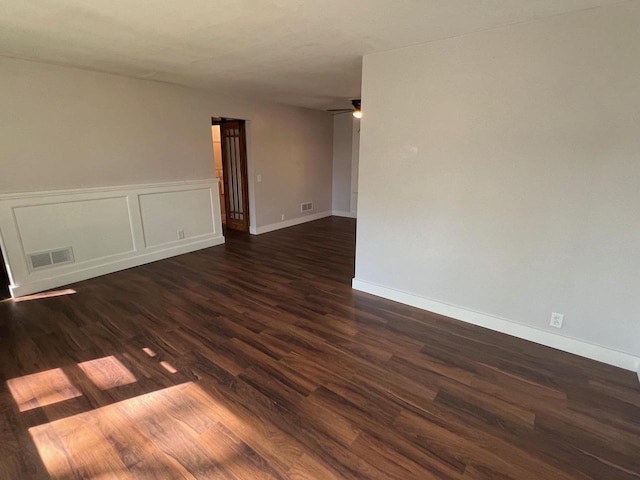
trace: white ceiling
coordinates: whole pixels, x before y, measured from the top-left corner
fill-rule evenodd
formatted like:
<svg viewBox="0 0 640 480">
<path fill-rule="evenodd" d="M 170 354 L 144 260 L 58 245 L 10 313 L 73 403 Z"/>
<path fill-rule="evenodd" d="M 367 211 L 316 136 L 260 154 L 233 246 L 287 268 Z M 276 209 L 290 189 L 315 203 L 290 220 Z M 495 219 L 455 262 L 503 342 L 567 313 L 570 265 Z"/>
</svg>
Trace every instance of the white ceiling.
<svg viewBox="0 0 640 480">
<path fill-rule="evenodd" d="M 350 106 L 348 99 L 360 96 L 361 55 L 464 34 L 495 27 L 620 2 L 614 0 L 154 0 L 3 0 L 0 4 L 0 55 L 36 60 L 202 88 L 229 91 L 288 104 L 317 108 Z"/>
</svg>

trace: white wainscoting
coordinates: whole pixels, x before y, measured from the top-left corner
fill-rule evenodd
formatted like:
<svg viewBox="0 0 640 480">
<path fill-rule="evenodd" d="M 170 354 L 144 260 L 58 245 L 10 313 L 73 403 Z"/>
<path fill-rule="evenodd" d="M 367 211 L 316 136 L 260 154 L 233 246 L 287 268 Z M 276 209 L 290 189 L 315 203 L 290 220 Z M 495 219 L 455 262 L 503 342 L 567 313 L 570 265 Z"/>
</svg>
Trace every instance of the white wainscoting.
<svg viewBox="0 0 640 480">
<path fill-rule="evenodd" d="M 371 294 L 438 314 L 476 325 L 556 349 L 639 373 L 640 380 L 640 357 L 568 337 L 545 331 L 509 320 L 444 303 L 355 278 L 351 281 L 353 289 Z"/>
<path fill-rule="evenodd" d="M 0 195 L 0 243 L 10 277 L 10 291 L 14 297 L 30 294 L 165 258 L 224 243 L 221 221 L 217 178 L 208 180 L 80 189 Z M 69 247 L 73 249 L 73 262 L 39 269 L 32 269 L 27 255 Z M 184 232 L 184 238 L 179 238 L 179 232 Z"/>
</svg>

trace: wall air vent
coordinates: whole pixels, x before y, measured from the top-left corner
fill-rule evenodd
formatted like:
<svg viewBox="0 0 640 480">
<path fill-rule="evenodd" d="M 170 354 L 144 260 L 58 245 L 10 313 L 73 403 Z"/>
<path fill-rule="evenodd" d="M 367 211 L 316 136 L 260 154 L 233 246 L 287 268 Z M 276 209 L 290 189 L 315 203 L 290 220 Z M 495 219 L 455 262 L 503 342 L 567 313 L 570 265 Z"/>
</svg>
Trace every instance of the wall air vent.
<svg viewBox="0 0 640 480">
<path fill-rule="evenodd" d="M 300 210 L 301 212 L 305 212 L 313 210 L 313 204 L 312 202 L 308 202 L 306 203 L 302 203 L 300 206 Z"/>
<path fill-rule="evenodd" d="M 43 253 L 33 254 L 29 255 L 29 259 L 31 264 L 32 269 L 37 269 L 46 267 L 52 265 L 52 261 L 51 258 L 50 253 Z"/>
<path fill-rule="evenodd" d="M 68 247 L 63 249 L 58 249 L 46 252 L 41 252 L 28 255 L 30 266 L 32 270 L 37 270 L 63 264 L 73 263 L 74 261 L 73 251 L 71 247 Z"/>
</svg>

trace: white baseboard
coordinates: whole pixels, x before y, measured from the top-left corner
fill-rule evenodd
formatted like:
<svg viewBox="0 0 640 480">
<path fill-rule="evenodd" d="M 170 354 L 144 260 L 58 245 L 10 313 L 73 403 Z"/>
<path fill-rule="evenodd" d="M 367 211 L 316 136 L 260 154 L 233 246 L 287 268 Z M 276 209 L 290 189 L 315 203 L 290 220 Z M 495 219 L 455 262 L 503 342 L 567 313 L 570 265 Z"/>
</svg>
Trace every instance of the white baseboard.
<svg viewBox="0 0 640 480">
<path fill-rule="evenodd" d="M 96 277 L 149 263 L 225 243 L 225 239 L 222 235 L 187 243 L 184 243 L 148 253 L 137 255 L 133 255 L 120 259 L 89 267 L 85 269 L 71 271 L 63 274 L 15 286 L 9 286 L 10 292 L 13 298 L 32 294 L 59 287 Z"/>
<path fill-rule="evenodd" d="M 560 335 L 490 315 L 455 306 L 369 282 L 354 278 L 351 285 L 354 289 L 418 308 L 493 330 L 563 351 L 611 365 L 635 372 L 640 370 L 640 357 Z"/>
<path fill-rule="evenodd" d="M 250 226 L 250 234 L 257 235 L 281 229 L 324 218 L 332 215 L 331 210 L 295 218 L 267 225 L 256 227 Z"/>
<path fill-rule="evenodd" d="M 355 212 L 347 212 L 335 210 L 333 210 L 332 213 L 333 216 L 345 217 L 350 218 L 357 218 L 357 213 Z"/>
</svg>

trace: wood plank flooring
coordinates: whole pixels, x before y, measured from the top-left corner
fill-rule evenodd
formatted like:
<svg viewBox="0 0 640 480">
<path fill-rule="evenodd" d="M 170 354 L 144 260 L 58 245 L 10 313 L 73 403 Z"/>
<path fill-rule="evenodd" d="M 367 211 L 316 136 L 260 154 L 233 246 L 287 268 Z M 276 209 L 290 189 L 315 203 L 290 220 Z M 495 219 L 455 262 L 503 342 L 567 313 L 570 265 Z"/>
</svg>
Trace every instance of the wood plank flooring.
<svg viewBox="0 0 640 480">
<path fill-rule="evenodd" d="M 350 281 L 353 276 L 355 221 L 334 217 L 255 237 L 229 234 L 227 244 L 76 284 L 61 296 L 0 305 L 0 479 L 79 478 L 202 479 L 585 479 L 628 480 L 640 478 L 640 387 L 634 374 L 351 290 Z"/>
</svg>

